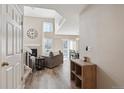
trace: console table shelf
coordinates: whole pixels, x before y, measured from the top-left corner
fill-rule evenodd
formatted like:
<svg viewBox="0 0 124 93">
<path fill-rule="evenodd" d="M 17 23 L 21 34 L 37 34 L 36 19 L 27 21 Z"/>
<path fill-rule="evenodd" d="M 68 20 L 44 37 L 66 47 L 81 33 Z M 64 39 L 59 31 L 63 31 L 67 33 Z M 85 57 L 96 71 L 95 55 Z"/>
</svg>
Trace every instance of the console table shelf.
<svg viewBox="0 0 124 93">
<path fill-rule="evenodd" d="M 72 59 L 71 62 L 71 71 L 70 69 L 71 73 L 70 71 L 71 77 L 71 81 L 73 89 L 74 88 L 80 88 L 93 89 L 97 87 L 96 84 L 97 86 L 96 81 L 97 77 L 96 79 L 97 75 L 96 77 L 96 68 L 97 66 L 95 64 L 87 62 L 83 62 L 83 60 L 79 59 Z"/>
</svg>

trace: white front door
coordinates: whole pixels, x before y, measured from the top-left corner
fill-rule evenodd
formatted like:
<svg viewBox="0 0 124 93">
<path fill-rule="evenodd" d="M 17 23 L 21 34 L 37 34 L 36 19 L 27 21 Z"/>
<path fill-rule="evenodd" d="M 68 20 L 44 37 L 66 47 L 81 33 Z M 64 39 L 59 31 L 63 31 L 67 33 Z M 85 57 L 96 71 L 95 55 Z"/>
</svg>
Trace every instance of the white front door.
<svg viewBox="0 0 124 93">
<path fill-rule="evenodd" d="M 23 6 L 21 5 L 0 5 L 1 7 L 0 16 L 1 14 L 1 33 L 0 31 L 1 37 L 1 48 L 2 50 L 0 51 L 1 56 L 0 63 L 3 64 L 5 62 L 9 64 L 8 66 L 1 66 L 0 69 L 0 73 L 1 77 L 0 79 L 1 83 L 0 88 L 21 88 L 21 78 L 23 74 L 23 63 L 22 59 L 23 39 L 23 30 L 22 26 L 23 18 Z"/>
</svg>

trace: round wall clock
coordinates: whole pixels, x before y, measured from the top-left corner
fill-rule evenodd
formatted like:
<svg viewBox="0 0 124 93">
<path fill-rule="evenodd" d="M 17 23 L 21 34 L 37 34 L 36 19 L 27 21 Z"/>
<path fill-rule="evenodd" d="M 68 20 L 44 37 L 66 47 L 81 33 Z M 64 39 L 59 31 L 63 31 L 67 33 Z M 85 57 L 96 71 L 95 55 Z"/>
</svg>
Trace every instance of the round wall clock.
<svg viewBox="0 0 124 93">
<path fill-rule="evenodd" d="M 27 36 L 32 39 L 34 39 L 38 37 L 38 33 L 37 30 L 36 30 L 32 28 L 30 28 L 27 32 Z"/>
</svg>

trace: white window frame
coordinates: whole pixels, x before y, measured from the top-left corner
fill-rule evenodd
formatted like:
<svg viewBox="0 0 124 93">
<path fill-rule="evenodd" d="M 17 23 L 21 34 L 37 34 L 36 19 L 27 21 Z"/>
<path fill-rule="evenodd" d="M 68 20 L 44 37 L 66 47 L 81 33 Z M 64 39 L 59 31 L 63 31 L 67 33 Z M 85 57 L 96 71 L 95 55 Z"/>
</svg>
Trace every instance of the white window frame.
<svg viewBox="0 0 124 93">
<path fill-rule="evenodd" d="M 51 22 L 43 22 L 43 32 L 49 32 L 53 32 L 53 23 Z M 50 30 L 48 31 L 48 29 L 52 29 Z"/>
<path fill-rule="evenodd" d="M 44 38 L 43 47 L 43 52 L 45 55 L 49 55 L 50 50 L 51 52 L 52 50 L 52 48 L 53 44 L 52 46 L 53 40 L 52 38 Z M 49 49 L 45 48 L 46 40 L 51 40 L 51 48 Z M 48 51 L 49 51 L 49 52 L 45 52 Z M 48 41 L 47 42 L 48 44 Z"/>
</svg>

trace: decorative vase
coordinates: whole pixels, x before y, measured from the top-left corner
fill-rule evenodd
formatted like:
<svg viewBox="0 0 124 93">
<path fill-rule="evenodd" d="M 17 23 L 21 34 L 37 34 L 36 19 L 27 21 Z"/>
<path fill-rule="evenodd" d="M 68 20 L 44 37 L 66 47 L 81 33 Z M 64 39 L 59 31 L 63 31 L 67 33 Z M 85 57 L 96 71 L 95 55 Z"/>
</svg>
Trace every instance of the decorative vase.
<svg viewBox="0 0 124 93">
<path fill-rule="evenodd" d="M 88 62 L 88 57 L 84 57 L 84 61 L 83 59 L 84 62 Z"/>
</svg>

